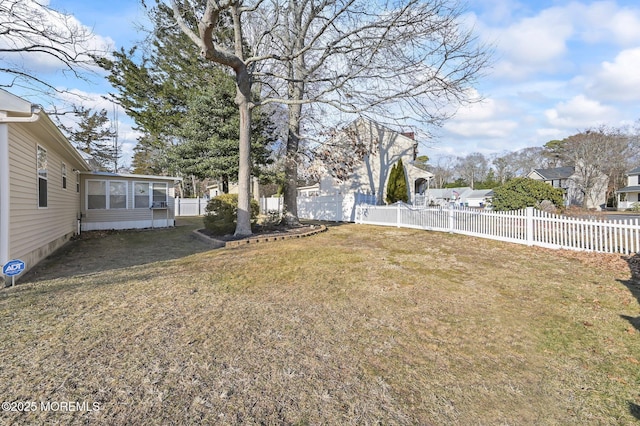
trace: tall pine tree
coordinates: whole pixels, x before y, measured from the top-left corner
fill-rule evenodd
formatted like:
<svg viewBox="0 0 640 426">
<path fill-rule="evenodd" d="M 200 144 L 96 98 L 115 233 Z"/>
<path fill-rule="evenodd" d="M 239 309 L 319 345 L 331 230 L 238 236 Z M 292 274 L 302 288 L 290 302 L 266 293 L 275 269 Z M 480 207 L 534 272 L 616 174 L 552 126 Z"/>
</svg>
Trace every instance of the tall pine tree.
<svg viewBox="0 0 640 426">
<path fill-rule="evenodd" d="M 108 80 L 118 92 L 112 95 L 135 121 L 142 134 L 134 151 L 133 165 L 135 173 L 152 174 L 168 174 L 201 179 L 212 178 L 219 179 L 226 188 L 229 182 L 237 181 L 238 167 L 239 114 L 235 99 L 235 80 L 226 69 L 201 58 L 197 49 L 184 33 L 176 27 L 171 8 L 164 4 L 159 3 L 148 11 L 154 27 L 147 29 L 149 44 L 143 53 L 136 50 L 113 52 L 113 60 L 103 59 L 100 65 L 110 73 Z M 268 144 L 273 141 L 274 127 L 266 115 L 255 109 L 253 116 L 252 158 L 254 167 L 265 164 L 269 155 Z"/>
<path fill-rule="evenodd" d="M 72 144 L 80 151 L 89 154 L 93 159 L 97 168 L 103 171 L 115 171 L 119 157 L 118 149 L 114 145 L 113 139 L 116 135 L 110 126 L 110 122 L 105 109 L 96 112 L 81 106 L 82 107 L 74 107 L 74 113 L 79 120 L 75 127 L 66 126 L 59 122 L 61 128 L 66 134 Z"/>
</svg>

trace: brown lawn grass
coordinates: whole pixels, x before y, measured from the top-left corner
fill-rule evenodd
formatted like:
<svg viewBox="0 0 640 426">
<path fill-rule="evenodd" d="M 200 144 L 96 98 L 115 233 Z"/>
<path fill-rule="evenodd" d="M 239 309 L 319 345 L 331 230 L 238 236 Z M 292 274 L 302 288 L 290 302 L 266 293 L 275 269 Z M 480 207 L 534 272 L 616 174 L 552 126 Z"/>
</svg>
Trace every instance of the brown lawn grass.
<svg viewBox="0 0 640 426">
<path fill-rule="evenodd" d="M 95 268 L 62 278 L 59 266 L 48 279 L 46 268 L 37 274 L 37 279 L 0 292 L 0 360 L 0 395 L 5 402 L 36 401 L 39 410 L 29 413 L 0 412 L 0 421 L 9 424 L 270 424 L 450 424 L 477 425 L 634 424 L 640 417 L 640 337 L 638 330 L 640 287 L 636 287 L 625 262 L 618 257 L 543 250 L 449 234 L 345 224 L 310 238 L 208 251 L 196 246 L 195 254 L 142 259 L 120 267 L 100 267 L 94 258 L 120 243 L 105 235 L 97 254 L 83 249 L 84 241 L 76 241 L 77 263 L 85 256 Z M 96 402 L 100 410 L 72 412 L 41 411 L 40 402 Z M 150 250 L 168 250 L 153 233 L 146 234 Z M 172 244 L 180 251 L 198 242 L 176 236 Z M 127 241 L 127 233 L 116 234 Z"/>
</svg>

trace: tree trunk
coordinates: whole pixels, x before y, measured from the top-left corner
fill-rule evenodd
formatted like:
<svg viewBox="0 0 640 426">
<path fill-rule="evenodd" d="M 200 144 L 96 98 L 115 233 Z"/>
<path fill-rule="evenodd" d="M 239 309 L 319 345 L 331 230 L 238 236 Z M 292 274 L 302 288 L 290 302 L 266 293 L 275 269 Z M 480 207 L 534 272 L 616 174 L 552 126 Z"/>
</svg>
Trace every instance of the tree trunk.
<svg viewBox="0 0 640 426">
<path fill-rule="evenodd" d="M 234 235 L 239 236 L 252 235 L 251 224 L 250 193 L 250 179 L 251 161 L 250 157 L 251 139 L 251 110 L 250 106 L 251 96 L 251 80 L 245 66 L 240 69 L 236 70 L 237 80 L 237 89 L 236 102 L 239 108 L 240 122 L 239 155 L 238 194 L 238 202 L 237 223 Z"/>
<path fill-rule="evenodd" d="M 300 225 L 297 208 L 298 155 L 302 114 L 302 103 L 293 103 L 288 106 L 288 131 L 285 164 L 284 209 L 284 221 L 286 225 L 291 226 Z M 289 66 L 288 99 L 295 101 L 302 101 L 305 89 L 304 78 L 305 72 L 304 55 L 300 55 Z M 294 51 L 299 51 L 303 48 L 304 38 L 304 34 L 301 27 L 302 23 L 300 20 L 303 15 L 300 13 L 296 13 L 297 19 L 294 23 L 296 37 L 292 40 Z M 298 8 L 295 2 L 290 2 L 294 11 Z"/>
<path fill-rule="evenodd" d="M 229 192 L 229 179 L 227 175 L 223 175 L 221 179 L 222 188 L 222 192 L 225 194 L 228 194 Z"/>
<path fill-rule="evenodd" d="M 299 145 L 300 123 L 301 111 L 302 107 L 299 103 L 295 105 L 290 105 L 288 111 L 289 120 L 285 162 L 284 208 L 284 222 L 289 226 L 299 225 L 299 221 L 297 209 L 297 178 L 298 174 L 297 163 L 297 157 Z"/>
</svg>

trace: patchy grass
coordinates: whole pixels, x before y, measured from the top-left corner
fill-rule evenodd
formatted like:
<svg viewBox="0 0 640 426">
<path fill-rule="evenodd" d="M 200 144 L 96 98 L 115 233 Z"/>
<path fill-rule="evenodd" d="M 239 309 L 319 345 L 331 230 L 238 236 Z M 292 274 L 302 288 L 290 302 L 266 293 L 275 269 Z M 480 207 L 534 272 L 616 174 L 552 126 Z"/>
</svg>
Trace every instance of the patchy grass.
<svg viewBox="0 0 640 426">
<path fill-rule="evenodd" d="M 449 234 L 342 224 L 314 237 L 210 251 L 176 231 L 174 242 L 186 237 L 195 249 L 166 256 L 155 231 L 144 234 L 151 244 L 147 258 L 134 261 L 122 255 L 122 266 L 101 267 L 85 241 L 78 241 L 64 262 L 93 263 L 91 270 L 76 269 L 63 278 L 54 261 L 50 277 L 46 268 L 38 272 L 36 281 L 0 291 L 0 318 L 2 322 L 0 391 L 3 401 L 64 401 L 98 403 L 99 411 L 0 413 L 0 421 L 11 424 L 55 423 L 124 425 L 133 423 L 160 424 L 632 424 L 640 418 L 640 307 L 640 291 L 625 262 L 619 257 L 543 250 Z M 141 233 L 120 233 L 100 239 L 104 248 L 121 236 L 127 245 Z"/>
</svg>

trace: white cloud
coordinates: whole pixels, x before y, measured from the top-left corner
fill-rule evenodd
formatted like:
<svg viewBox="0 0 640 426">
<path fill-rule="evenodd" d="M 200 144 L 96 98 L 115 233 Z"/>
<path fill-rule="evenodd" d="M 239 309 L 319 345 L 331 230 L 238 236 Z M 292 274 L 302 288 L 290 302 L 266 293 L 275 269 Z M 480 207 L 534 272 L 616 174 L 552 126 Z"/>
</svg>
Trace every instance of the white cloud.
<svg viewBox="0 0 640 426">
<path fill-rule="evenodd" d="M 577 18 L 575 22 L 580 26 L 580 35 L 583 40 L 590 43 L 607 42 L 613 42 L 618 45 L 625 46 L 636 44 L 640 38 L 640 10 L 618 6 L 615 2 L 605 1 L 585 5 L 573 3 L 569 8 Z"/>
<path fill-rule="evenodd" d="M 617 55 L 613 62 L 603 62 L 600 69 L 595 75 L 590 83 L 587 83 L 587 90 L 590 95 L 604 100 L 623 101 L 640 101 L 640 47 L 634 49 L 624 50 Z"/>
<path fill-rule="evenodd" d="M 471 104 L 460 109 L 456 115 L 443 126 L 445 130 L 454 134 L 467 137 L 488 138 L 500 138 L 509 136 L 518 125 L 515 121 L 503 118 L 510 110 L 509 106 L 497 101 L 494 99 L 485 99 L 483 101 Z"/>
<path fill-rule="evenodd" d="M 584 42 L 591 45 L 604 44 L 628 47 L 636 45 L 640 39 L 640 9 L 624 8 L 613 2 L 596 2 L 589 4 L 573 2 L 564 6 L 548 8 L 540 11 L 537 15 L 523 18 L 512 22 L 505 26 L 483 26 L 481 21 L 476 27 L 485 41 L 494 44 L 496 48 L 497 60 L 493 70 L 496 75 L 513 79 L 522 79 L 540 72 L 549 73 L 561 70 L 567 70 L 580 65 L 581 60 L 573 50 L 575 42 Z"/>
<path fill-rule="evenodd" d="M 580 130 L 602 124 L 613 122 L 617 117 L 617 113 L 615 109 L 609 106 L 603 105 L 598 101 L 590 99 L 583 95 L 578 95 L 568 101 L 559 103 L 553 108 L 546 110 L 544 113 L 550 125 L 560 129 Z"/>
<path fill-rule="evenodd" d="M 40 45 L 44 48 L 31 51 L 3 54 L 2 60 L 10 63 L 12 67 L 35 72 L 41 75 L 67 69 L 65 62 L 70 63 L 75 62 L 75 66 L 87 68 L 92 66 L 91 54 L 111 52 L 114 42 L 108 37 L 102 37 L 93 33 L 91 29 L 83 24 L 71 15 L 60 13 L 34 0 L 7 0 L 6 11 L 11 7 L 14 15 L 8 17 L 8 12 L 0 13 L 0 17 L 4 21 L 0 38 L 0 48 L 25 49 L 33 45 Z"/>
</svg>

